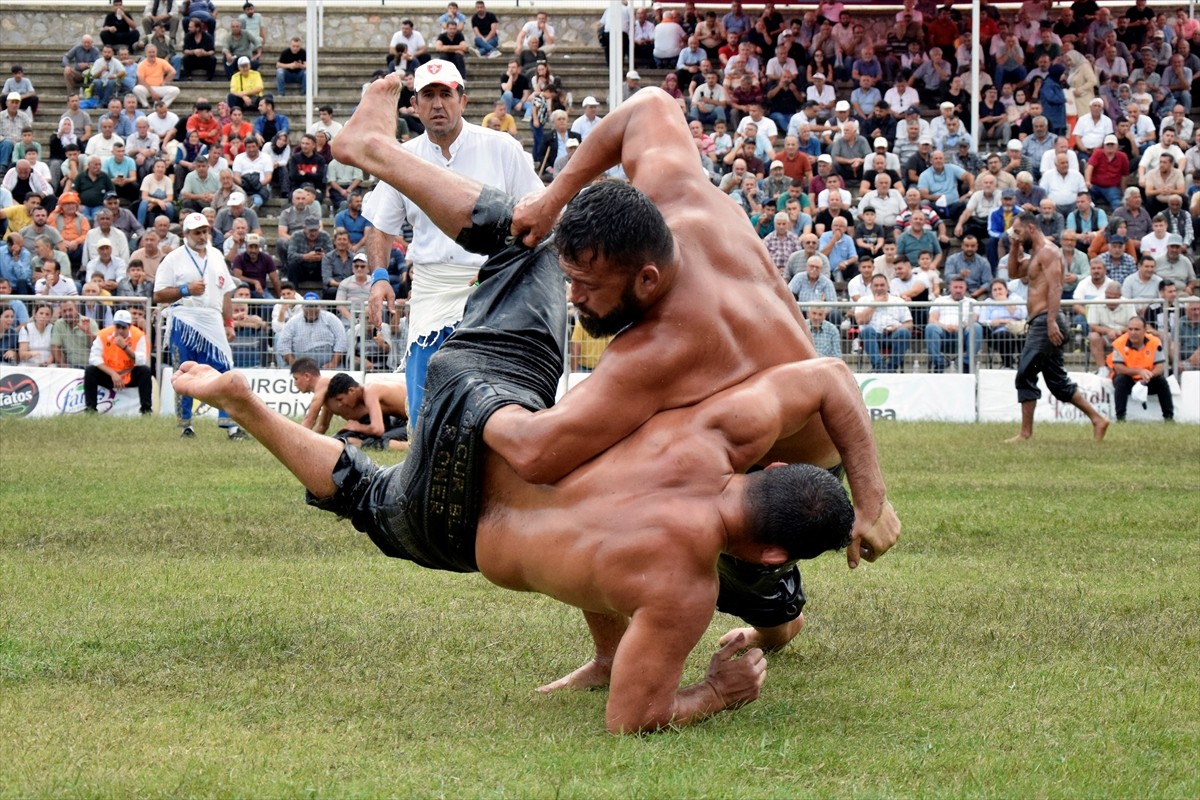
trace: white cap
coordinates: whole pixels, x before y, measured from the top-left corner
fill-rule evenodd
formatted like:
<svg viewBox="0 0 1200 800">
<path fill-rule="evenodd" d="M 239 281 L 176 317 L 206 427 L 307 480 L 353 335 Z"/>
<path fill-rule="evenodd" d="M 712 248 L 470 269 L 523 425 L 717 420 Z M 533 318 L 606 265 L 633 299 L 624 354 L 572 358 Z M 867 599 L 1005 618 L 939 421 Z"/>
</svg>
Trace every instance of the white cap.
<svg viewBox="0 0 1200 800">
<path fill-rule="evenodd" d="M 125 325 L 127 326 L 132 325 L 132 318 L 131 313 L 127 310 L 123 309 L 115 312 L 113 319 L 115 325 Z"/>
<path fill-rule="evenodd" d="M 626 74 L 626 78 L 630 80 L 640 80 L 640 74 L 635 70 L 629 70 Z"/>
<path fill-rule="evenodd" d="M 877 137 L 873 143 L 873 148 L 878 148 L 882 147 L 886 149 L 888 146 L 888 142 L 886 138 L 882 137 Z"/>
<path fill-rule="evenodd" d="M 352 262 L 368 262 L 369 258 L 366 252 L 359 252 L 354 255 Z"/>
<path fill-rule="evenodd" d="M 918 139 L 918 145 L 932 145 L 933 141 L 931 137 L 927 136 L 923 136 Z"/>
<path fill-rule="evenodd" d="M 771 162 L 769 169 L 773 170 L 773 169 L 777 168 L 784 169 L 784 163 L 779 160 L 775 160 Z"/>
<path fill-rule="evenodd" d="M 235 206 L 244 205 L 246 201 L 246 195 L 239 191 L 233 191 L 228 198 L 228 205 Z"/>
<path fill-rule="evenodd" d="M 247 57 L 243 56 L 238 59 L 237 64 L 238 67 L 245 66 L 250 66 L 252 61 Z"/>
<path fill-rule="evenodd" d="M 828 154 L 821 154 L 817 159 L 818 163 L 825 163 L 832 164 L 832 157 Z"/>
<path fill-rule="evenodd" d="M 566 149 L 572 149 L 578 147 L 581 143 L 579 139 L 569 138 L 566 144 Z"/>
<path fill-rule="evenodd" d="M 1119 144 L 1119 140 L 1115 135 L 1109 134 L 1104 137 L 1103 142 L 1104 145 L 1113 144 Z"/>
<path fill-rule="evenodd" d="M 261 246 L 262 242 L 262 238 L 259 234 L 253 233 L 248 233 L 245 238 L 245 242 L 246 246 L 257 245 Z"/>
<path fill-rule="evenodd" d="M 1104 100 L 1098 97 L 1094 97 L 1090 102 L 1088 106 L 1097 105 L 1104 106 Z"/>
<path fill-rule="evenodd" d="M 955 107 L 954 103 L 949 101 L 945 101 L 940 104 L 939 108 L 942 110 L 953 110 Z"/>
<path fill-rule="evenodd" d="M 849 101 L 841 100 L 843 101 L 838 101 L 835 107 L 835 111 L 849 111 L 851 107 Z"/>
<path fill-rule="evenodd" d="M 597 106 L 598 108 L 599 103 L 597 99 L 593 96 L 589 95 L 584 98 L 582 102 L 582 107 L 593 106 Z"/>
<path fill-rule="evenodd" d="M 414 75 L 414 91 L 419 93 L 424 87 L 433 84 L 441 84 L 455 89 L 460 88 L 465 88 L 465 82 L 456 66 L 451 62 L 439 59 L 433 59 L 417 68 Z"/>
<path fill-rule="evenodd" d="M 112 243 L 110 239 L 106 237 L 101 237 L 96 244 L 97 249 L 103 247 L 107 247 L 112 248 Z"/>
<path fill-rule="evenodd" d="M 187 215 L 184 219 L 182 225 L 184 231 L 186 232 L 198 229 L 204 227 L 209 227 L 209 223 L 206 217 L 202 214 L 198 212 L 194 212 Z"/>
<path fill-rule="evenodd" d="M 1007 150 L 1019 149 L 1018 150 L 1023 148 L 1022 142 L 1018 139 L 1011 139 L 1007 144 Z"/>
<path fill-rule="evenodd" d="M 15 101 L 20 102 L 22 96 L 17 92 L 12 90 L 7 96 L 7 101 Z"/>
</svg>

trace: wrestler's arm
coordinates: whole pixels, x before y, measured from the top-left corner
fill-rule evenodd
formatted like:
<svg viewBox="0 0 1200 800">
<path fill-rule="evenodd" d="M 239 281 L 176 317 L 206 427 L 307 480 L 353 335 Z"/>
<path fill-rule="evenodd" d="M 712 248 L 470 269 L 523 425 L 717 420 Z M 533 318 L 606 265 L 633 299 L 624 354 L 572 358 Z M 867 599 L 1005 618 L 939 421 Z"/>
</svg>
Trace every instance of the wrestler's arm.
<svg viewBox="0 0 1200 800">
<path fill-rule="evenodd" d="M 326 378 L 319 378 L 317 385 L 314 389 L 313 398 L 303 419 L 301 425 L 306 428 L 313 429 L 318 419 L 319 414 L 325 410 L 325 393 L 328 381 Z M 316 431 L 319 433 L 324 433 L 324 429 Z"/>
<path fill-rule="evenodd" d="M 684 662 L 703 634 L 711 618 L 714 597 L 710 597 L 707 608 L 692 603 L 681 607 L 670 599 L 657 605 L 637 609 L 620 643 L 613 663 L 609 698 L 606 708 L 606 726 L 612 734 L 656 731 L 670 726 L 681 727 L 696 723 L 721 711 L 751 702 L 757 698 L 766 674 L 766 661 L 760 649 L 752 649 L 739 658 L 734 657 L 745 644 L 744 636 L 737 637 L 713 655 L 705 680 L 679 689 Z"/>
<path fill-rule="evenodd" d="M 640 90 L 592 129 L 563 170 L 545 190 L 528 195 L 515 208 L 511 232 L 531 247 L 551 232 L 561 210 L 581 189 L 619 163 L 632 183 L 660 207 L 673 204 L 694 205 L 699 191 L 718 192 L 702 171 L 691 135 L 677 102 L 659 88 L 647 87 Z"/>
<path fill-rule="evenodd" d="M 380 402 L 378 386 L 366 385 L 362 392 L 363 402 L 368 414 L 369 422 L 364 424 L 355 419 L 347 420 L 343 428 L 355 432 L 378 437 L 383 435 L 386 430 L 383 421 L 383 414 Z"/>
<path fill-rule="evenodd" d="M 674 338 L 655 334 L 653 326 L 634 326 L 612 342 L 594 373 L 572 389 L 554 406 L 533 413 L 518 405 L 508 405 L 496 411 L 488 420 L 484 429 L 484 441 L 492 450 L 505 459 L 523 480 L 532 483 L 551 483 L 560 479 L 590 459 L 625 438 L 660 409 L 661 383 L 665 376 L 680 375 L 688 366 L 682 363 L 684 350 Z"/>
<path fill-rule="evenodd" d="M 784 364 L 765 371 L 706 400 L 697 409 L 697 424 L 720 431 L 728 444 L 732 466 L 739 471 L 759 462 L 775 443 L 800 431 L 817 414 L 840 455 L 853 497 L 856 519 L 847 553 L 848 564 L 854 569 L 862 557 L 872 562 L 891 547 L 899 537 L 900 524 L 888 500 L 870 420 L 854 375 L 841 359 L 822 358 Z"/>
</svg>

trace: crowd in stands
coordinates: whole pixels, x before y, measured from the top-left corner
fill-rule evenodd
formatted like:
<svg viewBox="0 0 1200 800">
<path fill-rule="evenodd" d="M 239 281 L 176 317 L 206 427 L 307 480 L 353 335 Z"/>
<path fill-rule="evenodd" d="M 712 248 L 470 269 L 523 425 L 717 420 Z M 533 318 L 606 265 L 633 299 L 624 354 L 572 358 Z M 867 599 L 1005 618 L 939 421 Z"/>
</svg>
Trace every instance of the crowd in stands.
<svg viewBox="0 0 1200 800">
<path fill-rule="evenodd" d="M 1191 258 L 1200 251 L 1200 131 L 1192 118 L 1192 97 L 1200 82 L 1200 25 L 1181 8 L 1168 13 L 1141 0 L 1118 12 L 1091 2 L 1026 1 L 1010 16 L 983 2 L 979 98 L 970 96 L 971 30 L 966 6 L 907 0 L 883 29 L 869 6 L 822 2 L 791 14 L 769 2 L 750 13 L 737 1 L 718 11 L 663 4 L 600 17 L 596 31 L 605 54 L 618 36 L 636 60 L 621 90 L 624 98 L 654 83 L 676 99 L 693 136 L 700 168 L 742 209 L 803 309 L 822 353 L 864 352 L 875 371 L 904 370 L 908 351 L 922 347 L 932 371 L 975 363 L 976 353 L 957 352 L 960 330 L 1010 367 L 1023 340 L 1025 283 L 1008 277 L 1009 229 L 1016 214 L 1031 211 L 1065 259 L 1064 299 L 1078 344 L 1102 371 L 1108 350 L 1136 311 L 1153 331 L 1182 344 L 1184 366 L 1200 367 L 1200 334 L 1191 310 L 1163 311 L 1200 290 Z M 235 19 L 206 0 L 148 0 L 138 21 L 116 0 L 94 36 L 85 36 L 62 55 L 65 106 L 40 98 L 18 64 L 3 89 L 7 107 L 0 115 L 0 205 L 6 237 L 0 253 L 0 293 L 148 294 L 158 261 L 180 242 L 173 225 L 186 210 L 204 212 L 246 298 L 295 297 L 361 299 L 365 277 L 363 197 L 371 178 L 331 158 L 330 143 L 342 128 L 329 104 L 303 133 L 275 108 L 275 97 L 306 89 L 307 54 L 299 37 L 270 45 L 264 20 L 249 1 Z M 540 10 L 503 44 L 497 16 L 477 1 L 469 18 L 453 2 L 428 31 L 402 19 L 377 78 L 395 70 L 405 75 L 396 135 L 403 141 L 424 131 L 413 106 L 412 73 L 429 59 L 449 59 L 468 80 L 481 59 L 508 58 L 497 85 L 470 89 L 496 102 L 479 124 L 526 140 L 537 172 L 551 182 L 602 118 L 600 100 L 589 94 L 578 103 L 555 72 L 557 36 L 550 15 Z M 297 306 L 240 307 L 238 338 L 276 340 Z M 186 112 L 174 107 L 181 81 L 217 79 L 229 80 L 224 98 L 198 98 Z M 37 316 L 11 303 L 0 317 L 0 343 L 31 327 L 43 339 Z M 275 230 L 264 235 L 257 212 L 272 196 L 285 202 Z M 387 362 L 388 331 L 370 331 L 374 361 Z M 399 242 L 388 270 L 404 296 L 403 244 Z M 33 116 L 55 118 L 47 142 L 33 137 Z M 806 306 L 819 301 L 878 303 L 844 310 Z M 274 96 L 267 88 L 271 54 L 276 54 Z M 990 301 L 968 317 L 964 300 Z M 4 350 L 5 359 L 26 360 L 19 347 Z M 1074 305 L 1108 297 L 1113 303 Z"/>
</svg>

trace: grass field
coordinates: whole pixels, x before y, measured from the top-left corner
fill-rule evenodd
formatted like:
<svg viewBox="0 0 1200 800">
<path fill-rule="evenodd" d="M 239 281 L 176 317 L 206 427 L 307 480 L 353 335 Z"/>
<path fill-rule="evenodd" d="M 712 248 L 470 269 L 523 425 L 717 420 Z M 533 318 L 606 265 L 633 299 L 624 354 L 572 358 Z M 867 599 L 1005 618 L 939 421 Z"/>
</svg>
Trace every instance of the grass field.
<svg viewBox="0 0 1200 800">
<path fill-rule="evenodd" d="M 505 592 L 477 577 L 431 572 L 384 557 L 348 524 L 302 505 L 295 481 L 256 442 L 226 443 L 208 423 L 193 442 L 180 441 L 170 420 L 71 419 L 0 423 L 0 796 L 132 796 L 767 797 L 1198 797 L 1200 789 L 1200 427 L 1153 425 L 1114 427 L 1101 447 L 1082 426 L 1042 425 L 1026 446 L 1001 445 L 1014 426 L 882 424 L 876 428 L 893 500 L 904 524 L 903 541 L 880 562 L 850 573 L 841 556 L 827 556 L 806 566 L 809 626 L 788 650 L 772 657 L 760 701 L 682 732 L 623 739 L 603 733 L 604 692 L 536 696 L 532 687 L 572 670 L 590 654 L 579 614 L 540 597 Z M 731 618 L 718 615 L 684 677 L 697 680 Z"/>
</svg>

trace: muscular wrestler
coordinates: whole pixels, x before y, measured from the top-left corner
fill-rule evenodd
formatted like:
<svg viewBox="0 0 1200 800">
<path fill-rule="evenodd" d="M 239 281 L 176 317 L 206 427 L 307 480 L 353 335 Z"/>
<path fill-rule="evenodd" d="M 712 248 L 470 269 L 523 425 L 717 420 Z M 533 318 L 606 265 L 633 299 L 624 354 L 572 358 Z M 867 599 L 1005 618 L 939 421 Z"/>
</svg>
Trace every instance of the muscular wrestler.
<svg viewBox="0 0 1200 800">
<path fill-rule="evenodd" d="M 494 584 L 519 591 L 537 591 L 589 611 L 597 658 L 578 671 L 541 689 L 610 685 L 605 724 L 615 733 L 685 725 L 758 698 L 767 663 L 757 647 L 735 657 L 748 644 L 743 632 L 728 634 L 702 682 L 679 689 L 685 660 L 707 629 L 720 591 L 717 556 L 727 552 L 748 563 L 777 564 L 847 545 L 854 515 L 839 482 L 826 471 L 806 465 L 782 466 L 743 476 L 740 471 L 760 460 L 773 444 L 820 414 L 849 471 L 876 472 L 869 420 L 852 375 L 842 362 L 831 359 L 808 360 L 768 370 L 693 407 L 662 411 L 628 437 L 552 486 L 528 484 L 482 442 L 490 414 L 511 402 L 535 409 L 552 401 L 566 332 L 561 273 L 552 252 L 511 247 L 487 262 L 462 324 L 431 360 L 426 399 L 407 461 L 382 471 L 355 448 L 316 434 L 270 411 L 238 373 L 220 374 L 202 365 L 184 364 L 172 380 L 176 391 L 222 408 L 284 463 L 309 491 L 309 502 L 349 517 L 386 553 L 434 568 L 480 572 Z"/>
<path fill-rule="evenodd" d="M 530 482 L 553 482 L 632 432 L 658 410 L 693 404 L 768 367 L 817 356 L 794 302 L 765 248 L 736 204 L 712 185 L 696 160 L 694 143 L 672 97 L 656 89 L 642 89 L 596 127 L 546 192 L 529 195 L 513 217 L 513 233 L 524 233 L 527 245 L 543 239 L 563 211 L 555 236 L 563 270 L 571 280 L 571 299 L 592 334 L 619 331 L 592 374 L 550 409 L 533 414 L 514 406 L 501 412 L 489 427 L 488 444 Z M 395 142 L 393 117 L 387 104 L 395 101 L 402 87 L 397 76 L 374 82 L 353 117 L 333 145 L 335 157 L 380 177 L 428 212 L 451 175 L 413 157 Z M 851 567 L 877 558 L 895 542 L 899 524 L 886 498 L 886 488 L 847 471 L 856 511 L 854 538 L 846 554 Z M 818 419 L 772 450 L 768 459 L 836 467 L 840 458 Z M 461 230 L 470 224 L 470 205 L 443 207 L 434 223 L 445 230 Z M 602 182 L 579 191 L 619 162 L 633 183 Z"/>
<path fill-rule="evenodd" d="M 404 383 L 377 382 L 364 386 L 345 373 L 337 373 L 329 380 L 325 394 L 325 404 L 333 414 L 343 418 L 346 422 L 335 438 L 365 449 L 407 449 L 407 393 Z"/>
<path fill-rule="evenodd" d="M 1037 375 L 1042 374 L 1051 393 L 1061 402 L 1069 402 L 1085 414 L 1093 424 L 1093 434 L 1096 441 L 1103 439 L 1109 423 L 1086 399 L 1066 374 L 1062 353 L 1064 333 L 1069 330 L 1067 318 L 1060 310 L 1064 268 L 1061 254 L 1057 247 L 1047 241 L 1038 224 L 1038 215 L 1023 211 L 1013 224 L 1011 238 L 1013 247 L 1009 257 L 1009 274 L 1011 278 L 1028 277 L 1028 331 L 1019 362 L 1015 381 L 1022 414 L 1021 432 L 1008 441 L 1022 441 L 1032 437 L 1035 406 L 1041 394 L 1037 384 Z"/>
</svg>

